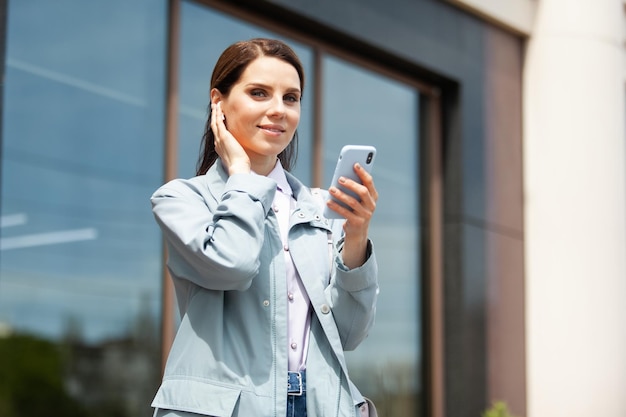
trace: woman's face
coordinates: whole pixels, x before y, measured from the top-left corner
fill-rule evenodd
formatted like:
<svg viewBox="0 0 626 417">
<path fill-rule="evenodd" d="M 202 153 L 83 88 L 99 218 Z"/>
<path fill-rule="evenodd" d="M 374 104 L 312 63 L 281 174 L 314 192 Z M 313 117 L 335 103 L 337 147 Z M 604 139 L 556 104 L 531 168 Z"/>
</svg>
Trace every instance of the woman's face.
<svg viewBox="0 0 626 417">
<path fill-rule="evenodd" d="M 300 117 L 300 79 L 296 70 L 292 65 L 277 58 L 263 56 L 252 61 L 244 71 L 238 82 L 234 84 L 228 96 L 222 96 L 222 110 L 226 118 L 225 123 L 227 128 L 247 152 L 253 165 L 267 163 L 274 164 L 276 158 L 288 145 L 294 136 Z"/>
</svg>

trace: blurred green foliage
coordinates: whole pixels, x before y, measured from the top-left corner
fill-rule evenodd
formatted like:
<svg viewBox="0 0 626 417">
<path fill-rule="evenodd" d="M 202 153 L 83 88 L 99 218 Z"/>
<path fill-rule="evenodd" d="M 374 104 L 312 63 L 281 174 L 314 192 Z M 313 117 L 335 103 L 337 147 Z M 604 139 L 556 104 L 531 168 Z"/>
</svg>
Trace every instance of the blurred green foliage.
<svg viewBox="0 0 626 417">
<path fill-rule="evenodd" d="M 487 410 L 480 416 L 485 417 L 514 417 L 509 411 L 506 403 L 501 401 L 497 401 Z"/>
<path fill-rule="evenodd" d="M 7 417 L 37 417 L 55 415 L 70 417 L 86 417 L 87 413 L 79 403 L 68 395 L 64 386 L 63 377 L 63 360 L 59 345 L 27 335 L 13 335 L 0 339 L 0 416 Z"/>
</svg>

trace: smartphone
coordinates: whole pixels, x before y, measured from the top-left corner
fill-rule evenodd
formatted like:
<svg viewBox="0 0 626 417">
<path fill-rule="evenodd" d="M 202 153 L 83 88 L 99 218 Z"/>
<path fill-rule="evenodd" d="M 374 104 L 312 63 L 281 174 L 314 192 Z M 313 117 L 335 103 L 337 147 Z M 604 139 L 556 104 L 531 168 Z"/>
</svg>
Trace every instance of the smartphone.
<svg viewBox="0 0 626 417">
<path fill-rule="evenodd" d="M 368 173 L 371 173 L 376 154 L 376 147 L 365 145 L 345 145 L 342 149 L 338 158 L 332 179 L 331 185 L 358 199 L 356 194 L 340 185 L 338 181 L 340 177 L 349 178 L 357 182 L 361 183 L 360 179 L 354 171 L 354 167 L 355 163 L 359 163 Z M 329 219 L 339 219 L 343 218 L 340 214 L 326 206 L 324 209 L 324 216 Z M 349 208 L 346 204 L 334 199 L 332 199 L 344 207 Z"/>
</svg>

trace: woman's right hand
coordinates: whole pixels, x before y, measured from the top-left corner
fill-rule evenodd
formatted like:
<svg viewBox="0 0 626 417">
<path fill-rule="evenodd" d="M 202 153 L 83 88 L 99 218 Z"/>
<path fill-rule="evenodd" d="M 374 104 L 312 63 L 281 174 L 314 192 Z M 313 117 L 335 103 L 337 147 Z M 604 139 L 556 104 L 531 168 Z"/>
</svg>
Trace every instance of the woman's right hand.
<svg viewBox="0 0 626 417">
<path fill-rule="evenodd" d="M 211 127 L 214 134 L 214 139 L 215 149 L 229 175 L 240 173 L 251 173 L 251 162 L 246 152 L 236 139 L 228 130 L 225 123 L 225 118 L 221 106 L 221 102 L 215 103 L 211 102 Z"/>
</svg>

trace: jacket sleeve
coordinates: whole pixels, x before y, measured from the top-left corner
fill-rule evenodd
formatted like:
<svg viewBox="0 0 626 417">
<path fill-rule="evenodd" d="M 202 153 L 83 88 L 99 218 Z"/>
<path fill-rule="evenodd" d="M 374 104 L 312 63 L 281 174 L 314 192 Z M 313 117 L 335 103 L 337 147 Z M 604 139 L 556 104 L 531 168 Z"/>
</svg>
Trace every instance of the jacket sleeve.
<svg viewBox="0 0 626 417">
<path fill-rule="evenodd" d="M 187 180 L 175 180 L 163 186 L 155 192 L 151 198 L 154 215 L 163 232 L 169 250 L 168 265 L 172 274 L 179 278 L 187 279 L 207 289 L 222 290 L 244 290 L 250 287 L 253 278 L 257 275 L 259 266 L 259 256 L 264 240 L 264 220 L 271 206 L 276 188 L 276 184 L 273 180 L 253 174 L 236 174 L 228 178 L 222 194 L 217 201 L 207 198 L 208 191 L 202 182 Z"/>
<path fill-rule="evenodd" d="M 339 255 L 335 259 L 335 275 L 327 289 L 327 298 L 331 301 L 333 314 L 339 333 L 344 350 L 348 351 L 353 350 L 365 339 L 374 323 L 378 295 L 379 291 L 378 282 L 378 269 L 371 240 L 368 245 L 366 262 L 358 268 L 348 269 L 341 261 Z"/>
</svg>

